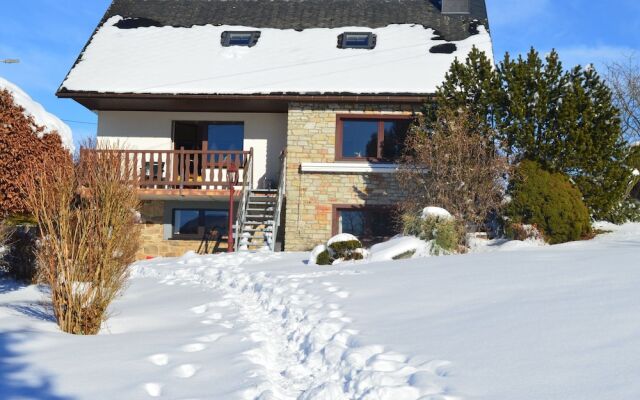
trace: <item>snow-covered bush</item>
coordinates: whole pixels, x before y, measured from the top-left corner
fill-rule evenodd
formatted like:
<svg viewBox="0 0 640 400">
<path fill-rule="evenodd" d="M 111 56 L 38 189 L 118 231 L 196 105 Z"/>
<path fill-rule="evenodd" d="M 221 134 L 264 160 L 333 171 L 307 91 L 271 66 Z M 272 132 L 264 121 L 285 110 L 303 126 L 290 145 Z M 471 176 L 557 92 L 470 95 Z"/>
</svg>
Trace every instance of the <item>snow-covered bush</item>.
<svg viewBox="0 0 640 400">
<path fill-rule="evenodd" d="M 373 262 L 408 259 L 412 258 L 427 257 L 431 254 L 431 244 L 413 236 L 405 236 L 399 235 L 389 240 L 378 244 L 371 247 L 368 260 Z"/>
<path fill-rule="evenodd" d="M 343 261 L 360 260 L 364 259 L 367 255 L 367 252 L 358 238 L 350 234 L 343 233 L 330 238 L 326 245 L 319 245 L 311 252 L 310 259 L 311 263 L 319 265 L 332 265 Z"/>
<path fill-rule="evenodd" d="M 403 222 L 403 231 L 405 235 L 415 236 L 431 244 L 431 254 L 436 255 L 449 254 L 457 252 L 464 243 L 465 234 L 463 224 L 457 220 L 446 210 L 436 207 L 428 207 L 422 210 L 421 215 L 405 213 L 402 218 Z"/>
</svg>

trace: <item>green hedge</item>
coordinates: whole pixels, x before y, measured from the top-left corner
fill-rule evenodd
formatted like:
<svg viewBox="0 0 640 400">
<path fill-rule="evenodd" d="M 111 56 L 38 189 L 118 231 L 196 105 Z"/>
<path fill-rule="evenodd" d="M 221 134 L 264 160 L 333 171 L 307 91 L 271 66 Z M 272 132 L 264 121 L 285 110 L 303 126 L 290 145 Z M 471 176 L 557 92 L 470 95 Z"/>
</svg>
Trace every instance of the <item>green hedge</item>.
<svg viewBox="0 0 640 400">
<path fill-rule="evenodd" d="M 583 201 L 581 192 L 571 183 L 568 177 L 560 173 L 551 173 L 543 169 L 534 161 L 523 161 L 516 170 L 510 185 L 510 191 L 512 199 L 507 209 L 507 214 L 512 223 L 521 223 L 533 225 L 540 229 L 548 242 L 554 244 L 577 240 L 588 236 L 591 232 L 591 223 L 588 209 Z"/>
</svg>

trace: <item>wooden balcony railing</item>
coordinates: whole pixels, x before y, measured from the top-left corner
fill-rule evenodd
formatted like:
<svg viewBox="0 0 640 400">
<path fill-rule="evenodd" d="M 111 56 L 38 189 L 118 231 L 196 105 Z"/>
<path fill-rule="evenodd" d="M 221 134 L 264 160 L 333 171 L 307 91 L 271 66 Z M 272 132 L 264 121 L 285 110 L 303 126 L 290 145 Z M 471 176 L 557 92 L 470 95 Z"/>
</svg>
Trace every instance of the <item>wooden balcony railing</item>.
<svg viewBox="0 0 640 400">
<path fill-rule="evenodd" d="M 83 148 L 80 152 L 81 162 L 90 162 L 91 158 L 106 153 L 117 156 L 120 160 L 124 179 L 138 182 L 140 189 L 193 189 L 226 190 L 230 186 L 227 177 L 227 171 L 238 171 L 238 181 L 237 186 L 243 186 L 245 177 L 249 175 L 246 170 L 247 166 L 251 165 L 250 160 L 253 156 L 253 149 L 246 151 L 188 150 L 139 150 L 89 149 Z"/>
</svg>

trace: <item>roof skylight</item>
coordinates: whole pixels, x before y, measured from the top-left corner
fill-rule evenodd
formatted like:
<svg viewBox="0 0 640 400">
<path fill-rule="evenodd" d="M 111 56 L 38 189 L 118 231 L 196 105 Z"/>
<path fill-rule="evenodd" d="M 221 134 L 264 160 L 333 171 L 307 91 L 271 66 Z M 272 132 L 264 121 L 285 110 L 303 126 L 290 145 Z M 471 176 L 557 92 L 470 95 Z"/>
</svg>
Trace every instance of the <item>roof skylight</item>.
<svg viewBox="0 0 640 400">
<path fill-rule="evenodd" d="M 221 36 L 221 42 L 222 46 L 226 47 L 233 46 L 241 46 L 252 47 L 256 45 L 260 36 L 260 31 L 224 31 Z"/>
<path fill-rule="evenodd" d="M 348 48 L 361 49 L 371 49 L 375 48 L 376 44 L 377 36 L 370 32 L 346 32 L 338 36 L 338 47 L 344 49 Z"/>
</svg>

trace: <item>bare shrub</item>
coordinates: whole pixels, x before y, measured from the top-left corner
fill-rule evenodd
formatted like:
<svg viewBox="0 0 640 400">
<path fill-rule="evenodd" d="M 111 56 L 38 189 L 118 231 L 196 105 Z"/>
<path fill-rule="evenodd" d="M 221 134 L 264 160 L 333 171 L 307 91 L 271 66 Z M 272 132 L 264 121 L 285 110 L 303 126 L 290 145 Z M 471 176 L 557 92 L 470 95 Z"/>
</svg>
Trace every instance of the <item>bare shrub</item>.
<svg viewBox="0 0 640 400">
<path fill-rule="evenodd" d="M 406 195 L 406 199 L 401 208 L 403 214 L 417 215 L 419 210 L 428 206 L 435 206 L 444 208 L 471 229 L 476 229 L 484 224 L 490 214 L 501 209 L 505 189 L 503 180 L 509 169 L 506 159 L 498 153 L 493 142 L 478 132 L 479 120 L 466 110 L 440 109 L 434 126 L 428 126 L 422 117 L 409 134 L 405 144 L 406 151 L 401 162 L 401 167 L 398 177 L 400 184 Z"/>
<path fill-rule="evenodd" d="M 96 334 L 105 318 L 108 305 L 122 290 L 126 281 L 128 265 L 134 261 L 139 244 L 139 229 L 136 223 L 136 214 L 139 204 L 135 187 L 131 182 L 121 178 L 130 175 L 116 152 L 105 151 L 100 153 L 85 152 L 77 164 L 71 167 L 59 164 L 46 165 L 46 172 L 24 181 L 28 207 L 33 211 L 40 230 L 41 243 L 37 251 L 37 259 L 41 273 L 50 286 L 54 311 L 58 324 L 63 331 L 74 334 Z"/>
</svg>

